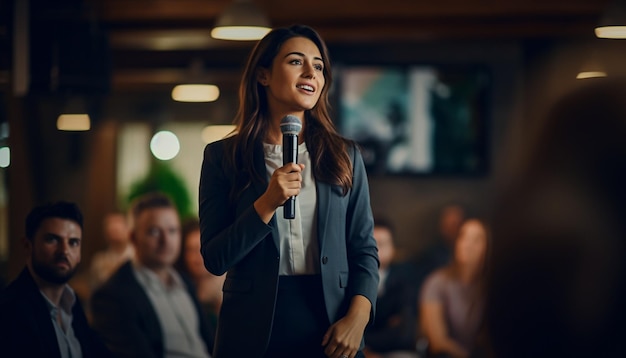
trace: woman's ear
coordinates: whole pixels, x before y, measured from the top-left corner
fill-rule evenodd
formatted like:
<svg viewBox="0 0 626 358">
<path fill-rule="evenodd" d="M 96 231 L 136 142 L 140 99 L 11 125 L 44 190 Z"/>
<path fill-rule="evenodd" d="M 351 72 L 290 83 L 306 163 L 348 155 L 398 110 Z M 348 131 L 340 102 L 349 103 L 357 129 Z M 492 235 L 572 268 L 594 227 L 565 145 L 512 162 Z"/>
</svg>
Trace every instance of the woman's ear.
<svg viewBox="0 0 626 358">
<path fill-rule="evenodd" d="M 259 68 L 256 72 L 257 81 L 263 86 L 267 86 L 268 84 L 268 80 L 269 74 L 267 69 L 265 68 Z"/>
</svg>

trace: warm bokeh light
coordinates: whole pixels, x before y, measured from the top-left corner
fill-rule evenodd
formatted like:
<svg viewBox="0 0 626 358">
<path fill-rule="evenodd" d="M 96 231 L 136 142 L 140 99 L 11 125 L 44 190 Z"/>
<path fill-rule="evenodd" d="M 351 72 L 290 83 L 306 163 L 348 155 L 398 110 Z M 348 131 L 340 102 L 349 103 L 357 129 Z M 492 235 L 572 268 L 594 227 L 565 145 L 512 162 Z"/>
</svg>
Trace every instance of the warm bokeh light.
<svg viewBox="0 0 626 358">
<path fill-rule="evenodd" d="M 253 26 L 224 26 L 214 28 L 211 32 L 211 36 L 216 39 L 228 40 L 243 41 L 258 40 L 264 37 L 271 29 L 267 27 Z"/>
<path fill-rule="evenodd" d="M 176 135 L 169 131 L 160 131 L 155 134 L 152 138 L 150 142 L 150 148 L 152 153 L 157 159 L 164 160 L 169 160 L 175 157 L 179 153 L 180 149 L 180 144 L 178 139 Z"/>
<path fill-rule="evenodd" d="M 85 131 L 90 130 L 90 118 L 88 114 L 61 114 L 57 120 L 57 129 L 64 131 Z"/>
<path fill-rule="evenodd" d="M 10 148 L 8 147 L 4 147 L 0 148 L 0 168 L 5 168 L 9 167 L 10 163 Z"/>
<path fill-rule="evenodd" d="M 595 33 L 598 38 L 615 39 L 626 39 L 626 26 L 603 26 L 595 28 Z"/>
<path fill-rule="evenodd" d="M 208 144 L 216 141 L 222 139 L 228 135 L 235 129 L 235 125 L 211 125 L 204 128 L 201 135 L 203 142 Z"/>
<path fill-rule="evenodd" d="M 576 79 L 583 79 L 594 78 L 605 77 L 607 76 L 606 72 L 602 71 L 580 71 L 576 77 Z"/>
<path fill-rule="evenodd" d="M 216 100 L 219 98 L 220 92 L 218 87 L 214 85 L 202 84 L 186 84 L 175 86 L 171 94 L 172 98 L 177 101 L 182 102 L 211 102 Z"/>
</svg>

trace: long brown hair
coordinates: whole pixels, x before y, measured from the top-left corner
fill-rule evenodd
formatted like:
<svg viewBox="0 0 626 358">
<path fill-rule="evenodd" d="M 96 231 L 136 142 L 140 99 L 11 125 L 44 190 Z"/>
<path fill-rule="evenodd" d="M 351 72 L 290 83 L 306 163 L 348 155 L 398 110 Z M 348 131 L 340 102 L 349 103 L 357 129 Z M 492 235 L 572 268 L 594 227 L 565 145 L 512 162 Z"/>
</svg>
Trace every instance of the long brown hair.
<svg viewBox="0 0 626 358">
<path fill-rule="evenodd" d="M 485 219 L 475 216 L 471 216 L 463 220 L 461 228 L 470 222 L 475 222 L 479 224 L 483 230 L 485 235 L 485 250 L 483 260 L 473 280 L 474 284 L 482 285 L 485 276 L 491 249 L 491 235 L 490 228 Z M 460 230 L 455 239 L 452 251 L 452 257 L 450 263 L 446 266 L 447 270 L 447 274 L 458 277 L 460 274 L 460 268 L 456 258 L 456 249 L 459 239 L 462 234 Z"/>
<path fill-rule="evenodd" d="M 295 37 L 304 37 L 315 43 L 321 53 L 324 64 L 323 72 L 325 83 L 318 101 L 314 108 L 305 111 L 304 139 L 308 144 L 308 149 L 311 154 L 313 174 L 317 180 L 342 187 L 344 196 L 352 186 L 352 165 L 347 152 L 348 140 L 338 134 L 328 112 L 330 106 L 328 97 L 329 89 L 332 84 L 332 75 L 328 51 L 324 42 L 316 31 L 304 25 L 294 25 L 290 27 L 274 29 L 256 44 L 248 59 L 239 88 L 239 108 L 234 121 L 236 134 L 227 149 L 227 162 L 245 177 L 239 184 L 244 185 L 234 190 L 243 190 L 254 180 L 265 181 L 264 173 L 258 173 L 255 169 L 253 158 L 255 149 L 260 148 L 270 126 L 266 90 L 257 80 L 257 73 L 260 68 L 271 69 L 272 63 L 284 42 Z"/>
</svg>

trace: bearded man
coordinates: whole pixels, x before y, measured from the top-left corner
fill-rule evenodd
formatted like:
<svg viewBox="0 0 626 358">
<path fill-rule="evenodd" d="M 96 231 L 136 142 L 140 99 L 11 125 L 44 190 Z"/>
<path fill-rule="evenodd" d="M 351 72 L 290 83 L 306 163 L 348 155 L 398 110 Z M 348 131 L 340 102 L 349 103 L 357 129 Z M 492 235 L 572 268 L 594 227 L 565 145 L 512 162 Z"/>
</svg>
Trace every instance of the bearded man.
<svg viewBox="0 0 626 358">
<path fill-rule="evenodd" d="M 81 259 L 83 216 L 77 204 L 62 201 L 36 207 L 27 215 L 25 228 L 26 234 L 22 240 L 26 254 L 26 266 L 19 275 L 0 295 L 0 354 L 4 357 L 72 357 L 108 357 L 110 353 L 89 326 L 82 307 L 73 290 L 67 283 L 74 274 Z"/>
</svg>

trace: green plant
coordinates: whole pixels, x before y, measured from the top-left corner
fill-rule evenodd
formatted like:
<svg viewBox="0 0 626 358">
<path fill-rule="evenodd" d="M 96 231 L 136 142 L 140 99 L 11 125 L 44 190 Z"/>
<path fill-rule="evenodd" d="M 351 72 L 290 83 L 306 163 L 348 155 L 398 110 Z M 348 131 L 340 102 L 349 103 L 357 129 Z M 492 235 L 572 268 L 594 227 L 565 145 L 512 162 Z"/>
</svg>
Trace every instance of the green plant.
<svg viewBox="0 0 626 358">
<path fill-rule="evenodd" d="M 132 184 L 128 194 L 125 200 L 125 206 L 127 207 L 133 199 L 145 194 L 152 192 L 161 192 L 169 195 L 176 206 L 181 218 L 183 221 L 193 217 L 194 213 L 191 209 L 191 201 L 189 192 L 183 180 L 179 176 L 166 162 L 158 161 L 152 161 L 150 169 L 145 177 Z"/>
</svg>

